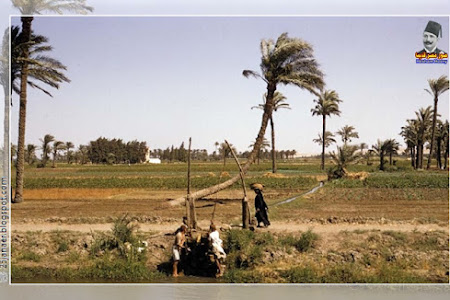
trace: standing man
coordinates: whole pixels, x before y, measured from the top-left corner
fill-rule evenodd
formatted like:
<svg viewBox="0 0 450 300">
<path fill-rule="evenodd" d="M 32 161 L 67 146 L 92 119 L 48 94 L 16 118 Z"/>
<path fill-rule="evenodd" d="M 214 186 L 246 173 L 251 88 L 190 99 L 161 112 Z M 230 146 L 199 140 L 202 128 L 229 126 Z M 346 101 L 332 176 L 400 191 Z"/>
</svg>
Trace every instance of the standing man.
<svg viewBox="0 0 450 300">
<path fill-rule="evenodd" d="M 439 37 L 442 37 L 442 28 L 440 24 L 436 22 L 432 21 L 429 21 L 424 31 L 423 36 L 423 43 L 424 47 L 425 48 L 420 51 L 416 53 L 421 54 L 425 54 L 423 53 L 432 54 L 445 54 L 447 53 L 442 50 L 436 47 L 439 40 Z"/>
<path fill-rule="evenodd" d="M 260 224 L 262 222 L 265 228 L 266 227 L 270 225 L 270 223 L 268 217 L 268 207 L 264 200 L 263 193 L 262 195 L 263 185 L 261 184 L 256 183 L 251 185 L 251 188 L 255 191 L 256 195 L 255 200 L 255 213 L 257 220 L 257 227 L 261 227 Z"/>
<path fill-rule="evenodd" d="M 187 230 L 187 225 L 183 224 L 176 233 L 173 248 L 173 277 L 178 277 L 178 264 L 180 260 L 181 256 L 181 250 L 186 246 L 184 246 L 186 239 L 185 235 Z"/>
</svg>

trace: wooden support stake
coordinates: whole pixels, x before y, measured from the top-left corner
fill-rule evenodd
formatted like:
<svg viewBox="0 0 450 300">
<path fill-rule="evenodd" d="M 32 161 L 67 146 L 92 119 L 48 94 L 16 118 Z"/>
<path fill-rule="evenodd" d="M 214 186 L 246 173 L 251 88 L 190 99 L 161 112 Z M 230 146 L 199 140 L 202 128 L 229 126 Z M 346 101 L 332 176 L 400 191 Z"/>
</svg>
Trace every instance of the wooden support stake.
<svg viewBox="0 0 450 300">
<path fill-rule="evenodd" d="M 191 196 L 191 190 L 190 192 L 191 183 L 191 137 L 189 138 L 188 157 L 188 164 L 187 193 L 186 202 L 187 210 L 186 208 L 187 214 L 187 219 L 190 228 L 195 229 L 197 228 L 197 221 L 195 209 L 195 201 Z"/>
<path fill-rule="evenodd" d="M 227 140 L 225 140 L 225 142 L 229 148 L 239 168 L 241 181 L 244 195 L 244 197 L 242 201 L 242 218 L 243 228 L 246 229 L 249 227 L 250 221 L 250 213 L 246 189 L 244 178 L 244 173 L 242 168 L 238 160 L 236 155 Z"/>
</svg>

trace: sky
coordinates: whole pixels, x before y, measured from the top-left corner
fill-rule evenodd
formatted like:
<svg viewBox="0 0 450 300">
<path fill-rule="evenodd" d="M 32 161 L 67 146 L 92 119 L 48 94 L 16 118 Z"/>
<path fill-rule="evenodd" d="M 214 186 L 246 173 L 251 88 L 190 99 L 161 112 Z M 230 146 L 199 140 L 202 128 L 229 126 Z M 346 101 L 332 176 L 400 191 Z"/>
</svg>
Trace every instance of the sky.
<svg viewBox="0 0 450 300">
<path fill-rule="evenodd" d="M 327 130 L 335 132 L 345 125 L 354 126 L 360 137 L 352 142 L 373 145 L 379 139 L 394 138 L 401 142 L 400 130 L 419 108 L 432 105 L 432 97 L 424 90 L 427 86 L 427 79 L 449 74 L 448 65 L 419 65 L 415 63 L 414 52 L 423 48 L 421 35 L 429 19 L 442 23 L 444 35 L 438 46 L 448 52 L 449 46 L 448 17 L 323 16 L 267 16 L 263 9 L 269 1 L 262 1 L 262 9 L 245 16 L 164 16 L 98 16 L 102 14 L 135 14 L 182 13 L 183 3 L 177 0 L 151 6 L 152 2 L 134 1 L 135 6 L 124 6 L 111 0 L 107 8 L 98 0 L 87 2 L 95 8 L 96 16 L 78 17 L 36 17 L 32 24 L 36 33 L 47 36 L 54 49 L 50 54 L 68 66 L 67 76 L 71 79 L 71 84 L 62 84 L 59 90 L 52 90 L 53 99 L 36 90 L 29 90 L 26 143 L 40 144 L 44 134 L 52 134 L 59 140 L 72 142 L 76 145 L 85 144 L 100 137 L 145 141 L 151 149 L 178 146 L 192 137 L 194 148 L 215 150 L 214 143 L 226 139 L 240 151 L 246 151 L 255 138 L 260 126 L 262 111 L 250 108 L 261 103 L 265 87 L 262 80 L 244 78 L 241 71 L 248 68 L 259 72 L 260 54 L 259 45 L 262 39 L 276 39 L 282 32 L 288 32 L 289 36 L 303 39 L 313 46 L 315 56 L 325 74 L 326 88 L 336 90 L 343 102 L 340 106 L 342 116 L 327 118 Z M 322 148 L 311 141 L 321 132 L 321 118 L 311 115 L 315 97 L 309 93 L 294 87 L 280 85 L 277 89 L 286 96 L 292 110 L 280 110 L 274 114 L 277 149 L 295 149 L 299 155 L 319 154 Z M 14 96 L 11 120 L 11 137 L 13 144 L 17 142 L 18 97 Z M 444 119 L 449 119 L 448 92 L 441 96 L 438 109 Z M 212 7 L 205 5 L 195 13 L 185 7 L 183 14 L 217 14 Z M 375 13 L 395 13 L 396 9 L 385 5 Z M 20 24 L 20 18 L 14 17 L 10 20 L 14 26 Z M 361 15 L 356 4 L 351 11 Z M 249 8 L 244 6 L 240 9 L 244 15 Z M 305 9 L 314 14 L 314 5 Z M 249 16 L 258 12 L 265 16 Z M 224 9 L 223 14 L 236 12 Z M 419 1 L 412 1 L 411 6 L 418 5 Z M 269 127 L 265 136 L 270 139 Z"/>
</svg>

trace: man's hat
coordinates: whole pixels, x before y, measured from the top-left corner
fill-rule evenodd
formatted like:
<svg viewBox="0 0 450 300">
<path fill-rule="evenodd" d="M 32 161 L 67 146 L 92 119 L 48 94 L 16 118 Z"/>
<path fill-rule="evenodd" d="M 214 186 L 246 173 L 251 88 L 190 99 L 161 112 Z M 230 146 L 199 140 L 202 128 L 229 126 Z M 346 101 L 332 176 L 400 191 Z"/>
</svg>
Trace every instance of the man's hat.
<svg viewBox="0 0 450 300">
<path fill-rule="evenodd" d="M 438 38 L 439 34 L 441 38 L 442 36 L 442 28 L 440 24 L 436 22 L 432 21 L 429 21 L 424 31 L 427 32 L 429 32 L 437 36 Z"/>
</svg>

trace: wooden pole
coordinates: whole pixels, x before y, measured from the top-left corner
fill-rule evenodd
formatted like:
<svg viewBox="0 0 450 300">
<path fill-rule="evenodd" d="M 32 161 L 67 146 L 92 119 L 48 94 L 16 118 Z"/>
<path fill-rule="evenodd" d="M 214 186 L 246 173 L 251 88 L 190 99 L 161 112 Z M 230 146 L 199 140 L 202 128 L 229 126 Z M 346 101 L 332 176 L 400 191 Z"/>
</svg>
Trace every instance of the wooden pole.
<svg viewBox="0 0 450 300">
<path fill-rule="evenodd" d="M 190 181 L 191 161 L 191 138 L 189 138 L 188 157 L 188 179 L 187 196 L 189 207 L 189 213 L 190 219 L 188 216 L 188 222 L 189 226 L 193 229 L 197 229 L 197 221 L 195 207 L 195 201 L 191 196 L 190 191 L 191 179 Z"/>
<path fill-rule="evenodd" d="M 192 228 L 192 223 L 190 209 L 190 201 L 191 203 L 190 196 L 190 152 L 191 142 L 191 138 L 189 139 L 188 158 L 188 162 L 187 181 L 187 195 L 185 204 L 186 206 L 186 213 L 187 223 L 190 228 Z"/>
<path fill-rule="evenodd" d="M 244 173 L 242 168 L 238 160 L 236 155 L 228 142 L 228 141 L 225 140 L 225 142 L 229 148 L 231 153 L 237 164 L 239 168 L 241 181 L 244 194 L 244 197 L 242 201 L 242 218 L 243 228 L 247 230 L 249 223 L 250 225 L 250 217 L 249 219 L 250 214 L 247 195 L 245 183 L 244 178 Z"/>
</svg>

